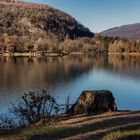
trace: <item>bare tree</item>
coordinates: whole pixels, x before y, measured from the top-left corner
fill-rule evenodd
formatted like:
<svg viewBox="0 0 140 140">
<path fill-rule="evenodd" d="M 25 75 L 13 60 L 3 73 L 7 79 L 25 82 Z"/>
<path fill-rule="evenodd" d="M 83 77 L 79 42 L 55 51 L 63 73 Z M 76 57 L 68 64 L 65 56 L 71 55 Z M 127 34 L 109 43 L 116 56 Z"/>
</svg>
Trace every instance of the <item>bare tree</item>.
<svg viewBox="0 0 140 140">
<path fill-rule="evenodd" d="M 52 95 L 48 94 L 49 93 L 45 90 L 40 91 L 42 92 L 34 92 L 25 93 L 21 98 L 21 103 L 20 101 L 18 105 L 13 105 L 12 110 L 11 108 L 12 113 L 13 113 L 24 122 L 30 124 L 37 122 L 40 118 L 45 118 L 49 117 L 52 113 L 58 113 L 59 109 L 59 105 L 57 104 L 55 99 Z"/>
</svg>

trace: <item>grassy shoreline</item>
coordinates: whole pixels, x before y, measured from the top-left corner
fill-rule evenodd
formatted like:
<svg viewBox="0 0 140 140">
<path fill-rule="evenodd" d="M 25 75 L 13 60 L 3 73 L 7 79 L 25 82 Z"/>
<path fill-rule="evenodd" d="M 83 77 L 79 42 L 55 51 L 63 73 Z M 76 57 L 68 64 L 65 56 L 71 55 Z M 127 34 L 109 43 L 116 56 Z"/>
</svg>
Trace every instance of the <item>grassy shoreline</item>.
<svg viewBox="0 0 140 140">
<path fill-rule="evenodd" d="M 140 136 L 140 111 L 120 111 L 116 112 L 111 112 L 105 113 L 98 115 L 94 115 L 90 116 L 85 114 L 77 116 L 64 116 L 59 120 L 48 125 L 47 124 L 43 124 L 39 126 L 31 126 L 23 129 L 11 130 L 0 130 L 0 139 L 7 140 L 21 139 L 28 140 L 28 139 L 33 140 L 46 140 L 44 139 L 51 140 L 58 140 L 56 139 L 63 140 L 78 140 L 84 139 L 88 140 L 92 139 L 96 140 L 132 140 L 132 139 L 139 140 Z M 130 136 L 132 138 L 130 139 L 129 138 Z"/>
</svg>

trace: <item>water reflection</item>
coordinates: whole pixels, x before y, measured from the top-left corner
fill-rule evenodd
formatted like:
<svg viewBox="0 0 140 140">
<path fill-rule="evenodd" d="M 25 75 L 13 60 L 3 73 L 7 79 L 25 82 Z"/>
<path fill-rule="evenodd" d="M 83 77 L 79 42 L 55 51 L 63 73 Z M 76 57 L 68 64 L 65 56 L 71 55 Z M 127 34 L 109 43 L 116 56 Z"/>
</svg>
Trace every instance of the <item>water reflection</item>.
<svg viewBox="0 0 140 140">
<path fill-rule="evenodd" d="M 91 58 L 90 60 L 88 56 L 86 57 L 78 56 L 80 57 L 67 57 L 59 58 L 55 57 L 43 58 L 18 58 L 14 57 L 10 58 L 1 58 L 0 61 L 0 67 L 1 65 L 0 74 L 1 79 L 0 82 L 0 88 L 14 89 L 17 88 L 26 90 L 38 87 L 42 87 L 46 88 L 50 86 L 64 81 L 66 82 L 78 76 L 92 68 L 93 63 Z"/>
<path fill-rule="evenodd" d="M 124 76 L 134 78 L 139 80 L 140 78 L 140 57 L 138 56 L 111 56 L 107 59 L 109 60 L 108 64 L 110 68 L 111 71 L 119 74 L 122 76 Z"/>
<path fill-rule="evenodd" d="M 107 89 L 112 90 L 114 94 L 120 109 L 139 109 L 140 105 L 139 99 L 140 97 L 139 92 L 140 94 L 140 57 L 128 56 L 130 57 L 118 56 L 110 56 L 108 57 L 88 55 L 74 55 L 76 56 L 57 57 L 53 57 L 39 58 L 35 57 L 31 58 L 26 57 L 0 57 L 0 78 L 1 76 L 0 85 L 0 112 L 6 112 L 7 107 L 10 102 L 14 102 L 16 100 L 16 96 L 26 91 L 33 89 L 41 88 L 49 89 L 56 96 L 61 97 L 57 99 L 60 102 L 64 102 L 67 96 L 71 96 L 71 100 L 74 102 L 80 94 L 82 90 L 89 89 Z"/>
</svg>

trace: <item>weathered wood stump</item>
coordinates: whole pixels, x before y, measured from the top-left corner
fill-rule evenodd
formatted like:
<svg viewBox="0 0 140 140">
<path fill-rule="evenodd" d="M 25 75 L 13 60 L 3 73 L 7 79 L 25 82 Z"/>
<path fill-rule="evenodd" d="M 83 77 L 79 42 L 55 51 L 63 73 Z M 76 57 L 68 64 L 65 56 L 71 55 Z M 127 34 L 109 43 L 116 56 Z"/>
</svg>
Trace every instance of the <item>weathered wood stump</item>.
<svg viewBox="0 0 140 140">
<path fill-rule="evenodd" d="M 73 114 L 73 115 L 86 113 L 90 114 L 95 113 L 101 113 L 108 112 L 117 111 L 117 107 L 115 101 L 115 100 L 111 91 L 106 90 L 102 90 L 100 91 L 83 91 L 79 98 L 76 102 L 67 112 L 67 114 Z"/>
</svg>

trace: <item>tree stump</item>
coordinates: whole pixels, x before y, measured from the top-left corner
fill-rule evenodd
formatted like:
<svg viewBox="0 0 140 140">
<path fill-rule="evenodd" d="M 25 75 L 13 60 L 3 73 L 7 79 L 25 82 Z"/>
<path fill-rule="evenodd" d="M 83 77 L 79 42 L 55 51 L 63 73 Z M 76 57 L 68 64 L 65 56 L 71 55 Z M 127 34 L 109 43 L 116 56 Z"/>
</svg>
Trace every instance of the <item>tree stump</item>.
<svg viewBox="0 0 140 140">
<path fill-rule="evenodd" d="M 106 90 L 103 90 L 99 91 L 83 91 L 79 98 L 76 102 L 67 112 L 67 114 L 74 114 L 72 115 L 87 113 L 89 114 L 98 113 L 110 112 L 117 111 L 117 107 L 115 101 L 115 100 L 111 91 Z"/>
</svg>

